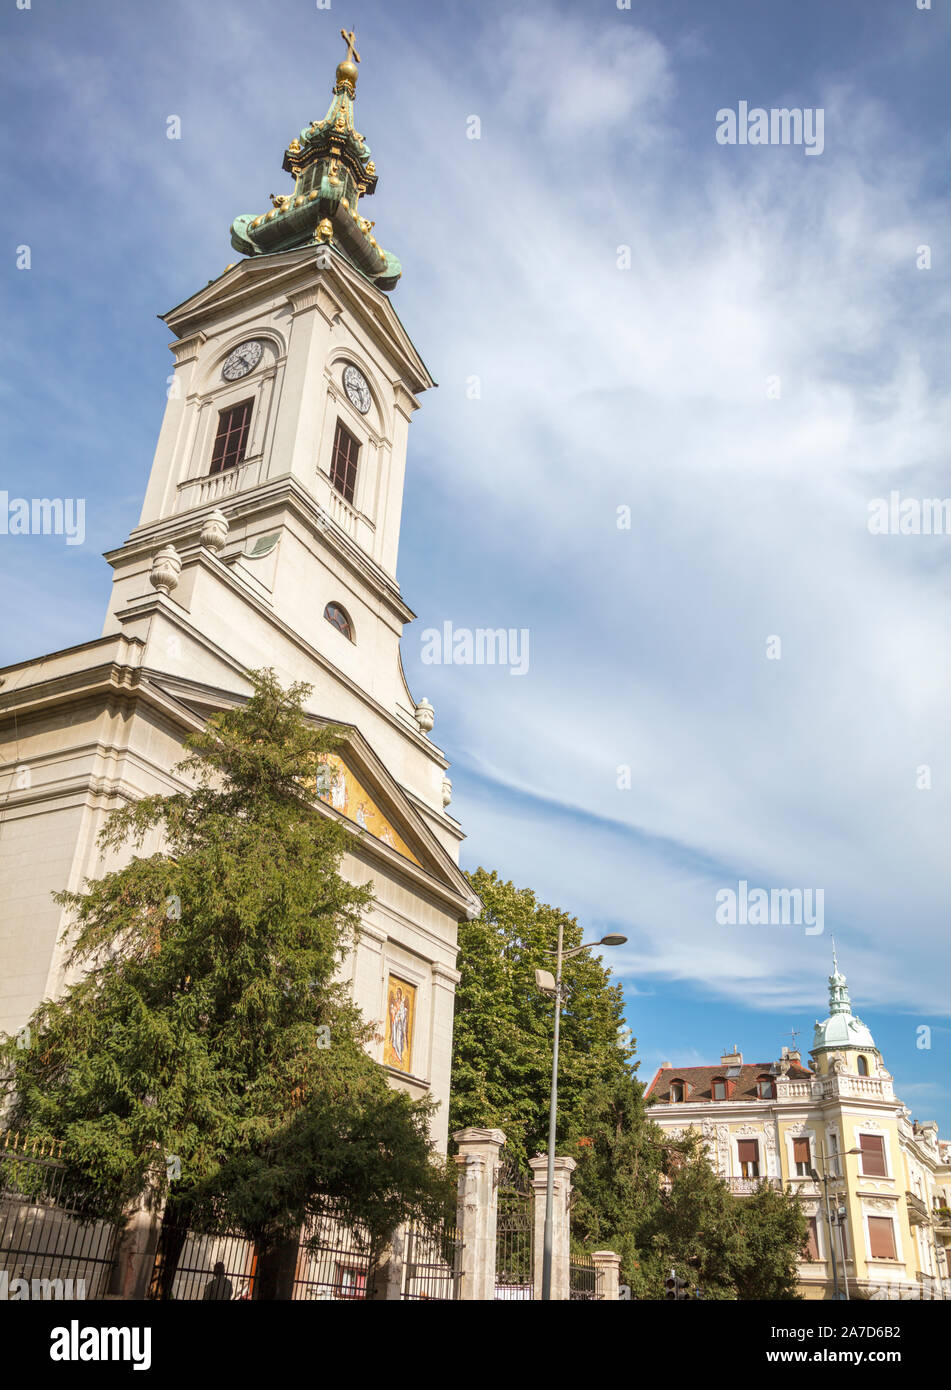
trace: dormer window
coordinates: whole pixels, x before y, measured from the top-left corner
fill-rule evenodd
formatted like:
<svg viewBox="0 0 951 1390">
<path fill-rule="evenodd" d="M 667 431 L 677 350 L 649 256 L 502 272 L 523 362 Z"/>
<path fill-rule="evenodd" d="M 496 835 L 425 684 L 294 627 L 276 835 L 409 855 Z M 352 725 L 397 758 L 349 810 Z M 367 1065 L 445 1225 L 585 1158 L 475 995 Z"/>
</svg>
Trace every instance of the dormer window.
<svg viewBox="0 0 951 1390">
<path fill-rule="evenodd" d="M 324 618 L 350 641 L 354 642 L 353 628 L 349 617 L 343 608 L 335 603 L 328 603 L 324 611 Z"/>
<path fill-rule="evenodd" d="M 683 1080 L 678 1079 L 671 1082 L 670 1087 L 669 1096 L 671 1103 L 679 1103 L 684 1101 L 686 1097 L 686 1086 Z"/>
<path fill-rule="evenodd" d="M 722 1101 L 728 1099 L 728 1090 L 725 1078 L 719 1077 L 713 1079 L 712 1086 L 712 1099 L 716 1101 Z"/>
<path fill-rule="evenodd" d="M 209 474 L 215 474 L 236 466 L 244 461 L 253 404 L 253 399 L 248 399 L 220 412 Z"/>
<path fill-rule="evenodd" d="M 354 500 L 358 458 L 360 446 L 358 442 L 338 419 L 334 440 L 330 472 L 331 481 L 336 490 L 351 504 Z"/>
<path fill-rule="evenodd" d="M 775 1098 L 775 1087 L 773 1077 L 766 1075 L 762 1075 L 757 1078 L 756 1089 L 757 1097 L 764 1100 L 771 1100 Z"/>
</svg>

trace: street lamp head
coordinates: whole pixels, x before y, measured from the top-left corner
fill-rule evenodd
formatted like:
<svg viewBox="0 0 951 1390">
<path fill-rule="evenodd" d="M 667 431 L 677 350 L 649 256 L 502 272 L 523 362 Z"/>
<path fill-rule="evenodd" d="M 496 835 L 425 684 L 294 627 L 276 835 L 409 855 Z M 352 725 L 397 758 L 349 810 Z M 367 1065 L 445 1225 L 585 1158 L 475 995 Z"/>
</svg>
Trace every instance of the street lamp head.
<svg viewBox="0 0 951 1390">
<path fill-rule="evenodd" d="M 608 934 L 603 937 L 599 944 L 609 946 L 618 946 L 627 943 L 627 937 L 620 934 Z"/>
</svg>

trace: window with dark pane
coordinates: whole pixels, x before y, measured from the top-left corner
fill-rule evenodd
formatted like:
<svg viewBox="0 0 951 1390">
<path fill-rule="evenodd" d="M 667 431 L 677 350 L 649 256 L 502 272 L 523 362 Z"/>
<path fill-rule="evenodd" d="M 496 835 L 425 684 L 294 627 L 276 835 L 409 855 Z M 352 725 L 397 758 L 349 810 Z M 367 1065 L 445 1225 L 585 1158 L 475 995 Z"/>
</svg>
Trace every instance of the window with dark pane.
<svg viewBox="0 0 951 1390">
<path fill-rule="evenodd" d="M 359 444 L 342 423 L 338 420 L 334 441 L 330 475 L 333 486 L 351 504 L 354 499 Z"/>
<path fill-rule="evenodd" d="M 352 642 L 354 638 L 352 625 L 348 616 L 341 606 L 335 603 L 329 603 L 324 609 L 324 618 Z"/>
<path fill-rule="evenodd" d="M 253 401 L 249 399 L 219 412 L 218 426 L 214 444 L 210 472 L 214 474 L 235 466 L 244 460 L 252 409 Z"/>
</svg>

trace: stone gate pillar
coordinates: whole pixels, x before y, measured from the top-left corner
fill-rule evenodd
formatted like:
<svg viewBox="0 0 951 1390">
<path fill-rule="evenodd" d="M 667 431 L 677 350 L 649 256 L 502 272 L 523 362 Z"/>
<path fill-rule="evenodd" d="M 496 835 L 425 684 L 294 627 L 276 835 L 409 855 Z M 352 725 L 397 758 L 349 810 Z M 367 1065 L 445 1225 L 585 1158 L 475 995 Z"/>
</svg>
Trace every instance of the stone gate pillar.
<svg viewBox="0 0 951 1390">
<path fill-rule="evenodd" d="M 126 1215 L 125 1223 L 118 1236 L 114 1263 L 105 1297 L 126 1300 L 144 1300 L 148 1297 L 162 1225 L 165 1202 L 157 1196 L 154 1181 L 150 1181 L 148 1188 L 139 1197 Z"/>
<path fill-rule="evenodd" d="M 602 1301 L 619 1301 L 619 1281 L 620 1259 L 619 1255 L 612 1251 L 596 1251 L 591 1254 L 597 1273 L 598 1282 L 597 1289 L 599 1297 Z"/>
<path fill-rule="evenodd" d="M 505 1141 L 505 1134 L 499 1129 L 466 1128 L 455 1132 L 452 1137 L 460 1151 L 454 1156 L 458 1167 L 458 1191 L 457 1222 L 462 1240 L 460 1298 L 467 1300 L 495 1300 L 497 1213 L 497 1177 L 500 1150 Z"/>
<path fill-rule="evenodd" d="M 570 1289 L 570 1237 L 569 1204 L 571 1189 L 571 1175 L 577 1164 L 573 1158 L 556 1156 L 554 1160 L 554 1209 L 553 1214 L 551 1299 L 568 1301 Z M 538 1155 L 529 1161 L 533 1176 L 532 1181 L 534 1196 L 534 1298 L 541 1300 L 547 1185 L 547 1155 Z"/>
</svg>

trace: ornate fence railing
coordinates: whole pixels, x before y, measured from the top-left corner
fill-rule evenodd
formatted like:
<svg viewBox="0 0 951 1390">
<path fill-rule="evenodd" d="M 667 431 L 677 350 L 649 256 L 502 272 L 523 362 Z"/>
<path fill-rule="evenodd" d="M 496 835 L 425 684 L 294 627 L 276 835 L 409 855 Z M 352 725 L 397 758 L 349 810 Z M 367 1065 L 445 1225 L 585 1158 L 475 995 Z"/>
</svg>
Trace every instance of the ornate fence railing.
<svg viewBox="0 0 951 1390">
<path fill-rule="evenodd" d="M 498 1184 L 495 1295 L 496 1300 L 532 1300 L 534 1296 L 534 1214 L 532 1193 L 529 1178 L 520 1171 L 514 1160 L 503 1150 Z"/>
<path fill-rule="evenodd" d="M 5 1130 L 0 1136 L 0 1271 L 5 1283 L 4 1298 L 27 1297 L 34 1299 L 99 1298 L 106 1292 L 112 1271 L 121 1221 L 118 1205 L 84 1200 L 66 1186 L 67 1169 L 59 1142 Z M 24 1281 L 25 1288 L 13 1282 Z"/>
</svg>

